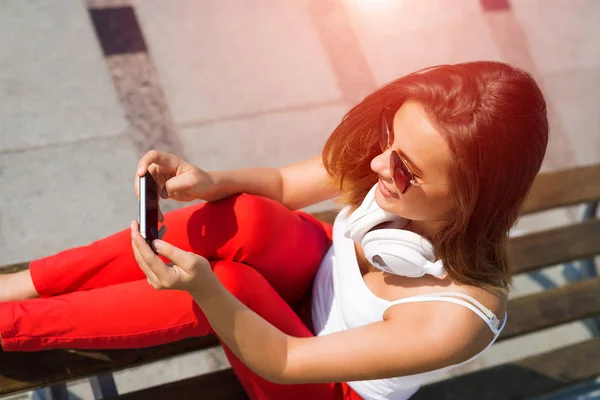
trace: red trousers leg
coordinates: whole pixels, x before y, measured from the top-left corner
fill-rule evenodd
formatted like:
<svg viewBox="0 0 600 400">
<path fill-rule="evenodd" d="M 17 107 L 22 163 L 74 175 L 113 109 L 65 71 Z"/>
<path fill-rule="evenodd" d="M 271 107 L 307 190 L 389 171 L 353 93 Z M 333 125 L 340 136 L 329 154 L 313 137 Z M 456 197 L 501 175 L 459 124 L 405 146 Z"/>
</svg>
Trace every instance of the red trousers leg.
<svg viewBox="0 0 600 400">
<path fill-rule="evenodd" d="M 266 320 L 287 334 L 297 337 L 310 337 L 314 335 L 303 323 L 294 310 L 274 291 L 270 285 L 257 271 L 250 267 L 229 262 L 222 261 L 217 263 L 214 269 L 215 273 L 223 284 L 242 301 Z M 283 385 L 270 382 L 258 376 L 245 365 L 222 343 L 226 354 L 236 375 L 242 384 L 246 392 L 252 400 L 298 400 L 313 399 L 336 400 L 340 388 L 333 384 L 319 384 Z M 249 281 L 253 285 L 248 285 Z"/>
<path fill-rule="evenodd" d="M 217 263 L 214 269 L 215 273 L 223 284 L 242 301 L 266 320 L 287 334 L 296 337 L 310 337 L 314 336 L 310 329 L 304 324 L 296 312 L 276 293 L 265 279 L 255 270 L 247 266 L 224 261 Z M 361 400 L 360 396 L 345 383 L 283 385 L 270 382 L 257 375 L 238 359 L 225 344 L 221 341 L 226 354 L 235 373 L 242 384 L 246 392 L 252 400 L 304 400 L 308 399 L 329 400 Z M 247 285 L 250 281 L 253 285 Z"/>
<path fill-rule="evenodd" d="M 229 260 L 246 263 L 257 269 L 290 304 L 297 303 L 310 286 L 317 268 L 331 241 L 331 227 L 302 212 L 290 210 L 276 201 L 248 194 L 241 194 L 216 202 L 197 204 L 165 214 L 167 230 L 164 240 L 186 251 L 191 251 L 210 260 Z M 134 259 L 130 241 L 129 228 L 83 247 L 66 250 L 55 255 L 32 261 L 30 266 L 33 282 L 40 297 L 48 297 L 71 292 L 92 289 L 146 278 Z"/>
<path fill-rule="evenodd" d="M 32 262 L 32 276 L 41 298 L 0 304 L 0 334 L 4 350 L 33 351 L 48 348 L 71 348 L 110 349 L 147 347 L 213 332 L 203 313 L 187 293 L 175 291 L 157 291 L 151 288 L 133 258 L 128 231 L 125 230 L 86 246 L 72 249 Z M 211 259 L 218 277 L 230 291 L 267 320 L 290 335 L 305 336 L 313 334 L 289 305 L 297 305 L 303 294 L 307 294 L 320 261 L 331 240 L 331 227 L 301 212 L 292 212 L 278 203 L 255 196 L 240 195 L 215 203 L 207 203 L 178 210 L 165 216 L 169 230 L 164 239 L 185 250 L 195 252 Z M 277 385 L 258 377 L 225 348 L 236 374 L 253 399 L 360 399 L 346 384 Z"/>
<path fill-rule="evenodd" d="M 38 350 L 44 348 L 96 348 L 107 349 L 147 347 L 175 341 L 194 336 L 202 336 L 214 333 L 205 316 L 189 294 L 178 291 L 158 291 L 152 288 L 145 279 L 46 298 L 34 299 L 12 303 L 11 308 L 16 315 L 13 335 L 3 338 L 3 344 L 7 350 Z M 294 311 L 263 276 L 251 266 L 230 261 L 217 261 L 212 263 L 214 272 L 225 287 L 246 305 L 285 333 L 299 337 L 314 336 Z M 289 400 L 312 399 L 335 400 L 339 398 L 340 385 L 330 384 L 281 385 L 268 381 L 256 375 L 226 348 L 226 353 L 238 378 L 252 400 L 281 399 Z"/>
<path fill-rule="evenodd" d="M 133 257 L 129 232 L 125 230 L 85 246 L 72 249 L 31 262 L 31 272 L 34 284 L 41 298 L 18 302 L 0 303 L 0 333 L 4 350 L 35 350 L 52 347 L 119 348 L 143 346 L 167 342 L 193 335 L 203 335 L 207 332 L 197 327 L 198 320 L 203 318 L 185 293 L 152 291 L 136 288 L 145 286 L 145 277 Z M 245 263 L 256 269 L 288 304 L 295 306 L 309 289 L 321 259 L 330 243 L 330 227 L 301 212 L 293 212 L 277 202 L 257 196 L 242 194 L 212 203 L 203 203 L 168 213 L 165 217 L 168 231 L 163 239 L 187 251 L 192 251 L 212 260 L 224 259 Z M 125 339 L 153 329 L 156 339 L 134 343 Z M 148 305 L 146 313 L 137 313 L 137 302 Z M 121 310 L 121 316 L 106 317 L 112 309 Z M 100 292 L 86 293 L 105 288 Z M 157 319 L 162 326 L 154 324 Z"/>
</svg>

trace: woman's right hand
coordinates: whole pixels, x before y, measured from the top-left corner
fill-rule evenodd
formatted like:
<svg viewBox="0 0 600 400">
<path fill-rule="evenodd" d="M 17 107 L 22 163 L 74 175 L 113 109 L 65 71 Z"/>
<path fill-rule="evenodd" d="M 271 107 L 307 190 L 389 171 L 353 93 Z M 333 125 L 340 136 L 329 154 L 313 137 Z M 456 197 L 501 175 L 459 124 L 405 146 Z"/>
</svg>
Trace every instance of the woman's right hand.
<svg viewBox="0 0 600 400">
<path fill-rule="evenodd" d="M 216 184 L 213 178 L 210 174 L 172 154 L 155 150 L 151 150 L 140 159 L 136 173 L 135 184 L 135 196 L 139 198 L 139 181 L 138 177 L 144 176 L 147 171 L 151 174 L 157 185 L 157 189 L 160 196 L 164 199 L 172 199 L 183 202 L 187 202 L 199 199 L 210 201 L 218 200 L 216 193 Z M 159 216 L 160 222 L 164 220 L 163 214 L 159 211 Z"/>
</svg>

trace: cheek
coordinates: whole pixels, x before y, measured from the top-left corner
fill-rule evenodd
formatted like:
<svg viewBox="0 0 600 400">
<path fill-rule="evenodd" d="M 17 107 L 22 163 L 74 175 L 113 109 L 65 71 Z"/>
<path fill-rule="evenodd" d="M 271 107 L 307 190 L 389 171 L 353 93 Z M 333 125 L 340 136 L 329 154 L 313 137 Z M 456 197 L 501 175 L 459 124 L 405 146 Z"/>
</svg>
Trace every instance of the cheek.
<svg viewBox="0 0 600 400">
<path fill-rule="evenodd" d="M 453 208 L 452 196 L 444 191 L 430 193 L 422 191 L 412 191 L 416 188 L 411 188 L 400 200 L 399 205 L 403 210 L 402 215 L 406 218 L 417 220 L 439 220 L 444 218 Z"/>
</svg>

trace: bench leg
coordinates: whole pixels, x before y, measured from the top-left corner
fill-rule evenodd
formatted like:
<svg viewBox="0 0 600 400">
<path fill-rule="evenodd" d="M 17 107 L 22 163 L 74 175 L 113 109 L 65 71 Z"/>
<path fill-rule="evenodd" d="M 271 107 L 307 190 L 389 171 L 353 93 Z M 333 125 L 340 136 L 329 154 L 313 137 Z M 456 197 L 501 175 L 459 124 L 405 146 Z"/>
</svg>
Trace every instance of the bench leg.
<svg viewBox="0 0 600 400">
<path fill-rule="evenodd" d="M 598 276 L 595 260 L 593 257 L 589 259 L 583 260 L 581 262 L 581 271 L 584 278 L 592 278 Z M 595 219 L 598 211 L 598 206 L 599 202 L 592 202 L 594 203 L 589 203 L 585 206 L 582 220 L 585 221 Z M 591 327 L 592 332 L 596 337 L 600 336 L 600 318 L 591 318 L 585 322 Z"/>
<path fill-rule="evenodd" d="M 89 378 L 90 384 L 93 392 L 94 400 L 101 400 L 118 396 L 118 392 L 116 386 L 112 373 L 100 375 Z M 78 398 L 69 392 L 65 383 L 61 383 L 56 385 L 35 390 L 33 393 L 31 400 L 74 400 Z"/>
<path fill-rule="evenodd" d="M 102 400 L 104 399 L 118 396 L 118 392 L 116 386 L 112 373 L 100 375 L 89 378 L 95 400 Z"/>
<path fill-rule="evenodd" d="M 581 262 L 582 266 L 582 272 L 585 278 L 597 277 L 597 272 L 594 258 L 590 259 L 584 260 Z M 598 201 L 593 203 L 589 203 L 585 206 L 582 220 L 585 221 L 591 220 L 596 218 L 597 213 L 598 209 Z"/>
<path fill-rule="evenodd" d="M 566 263 L 563 272 L 568 281 L 576 281 L 595 278 L 598 276 L 595 260 L 594 258 L 589 258 L 571 263 Z M 598 209 L 598 202 L 595 202 L 586 204 L 583 212 L 582 221 L 588 221 L 596 218 L 596 216 Z M 600 318 L 589 318 L 582 321 L 586 326 L 594 337 L 600 336 Z"/>
<path fill-rule="evenodd" d="M 589 259 L 579 260 L 563 264 L 563 275 L 568 282 L 574 282 L 597 277 L 598 275 L 594 257 Z M 546 289 L 552 288 L 557 286 L 555 282 L 550 279 L 541 271 L 528 272 L 528 276 Z M 581 221 L 588 221 L 596 218 L 599 202 L 586 203 Z M 600 318 L 589 318 L 582 321 L 586 327 L 594 337 L 600 337 Z"/>
<path fill-rule="evenodd" d="M 65 383 L 62 383 L 49 387 L 38 389 L 34 391 L 32 396 L 32 400 L 69 400 L 69 393 L 67 387 Z"/>
</svg>

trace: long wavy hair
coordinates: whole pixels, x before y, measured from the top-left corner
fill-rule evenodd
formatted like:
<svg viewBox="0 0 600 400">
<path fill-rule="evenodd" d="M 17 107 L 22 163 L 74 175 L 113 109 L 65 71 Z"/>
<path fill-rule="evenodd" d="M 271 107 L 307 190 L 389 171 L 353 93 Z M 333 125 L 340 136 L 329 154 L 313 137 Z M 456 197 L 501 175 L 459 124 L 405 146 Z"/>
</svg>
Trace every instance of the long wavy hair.
<svg viewBox="0 0 600 400">
<path fill-rule="evenodd" d="M 500 62 L 480 61 L 449 65 L 442 65 L 426 68 L 392 81 L 371 94 L 348 112 L 326 142 L 322 154 L 324 166 L 342 192 L 341 203 L 355 210 L 378 179 L 378 175 L 371 170 L 369 162 L 381 152 L 378 144 L 380 112 L 383 106 L 396 110 L 407 100 L 415 100 L 423 106 L 434 125 L 447 141 L 452 154 L 453 163 L 450 167 L 450 185 L 456 208 L 447 215 L 443 227 L 432 239 L 437 258 L 442 259 L 450 276 L 460 283 L 507 292 L 511 283 L 511 273 L 507 260 L 506 248 L 509 230 L 517 221 L 520 209 L 542 164 L 548 143 L 548 125 L 546 105 L 542 92 L 532 76 L 523 70 Z"/>
</svg>

